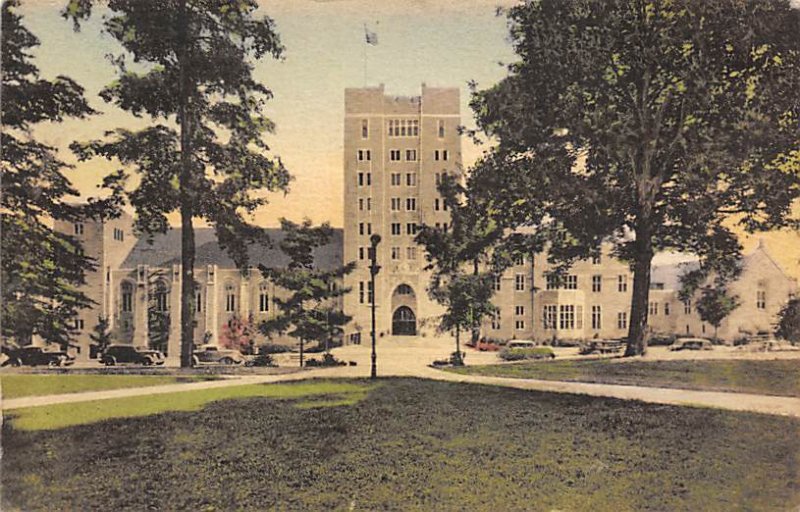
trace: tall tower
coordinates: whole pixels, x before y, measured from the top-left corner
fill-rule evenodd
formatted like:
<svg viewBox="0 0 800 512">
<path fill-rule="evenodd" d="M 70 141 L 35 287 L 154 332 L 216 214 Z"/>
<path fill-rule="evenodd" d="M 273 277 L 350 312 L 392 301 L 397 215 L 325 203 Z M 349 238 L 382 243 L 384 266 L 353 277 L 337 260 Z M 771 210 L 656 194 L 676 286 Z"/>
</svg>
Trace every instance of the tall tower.
<svg viewBox="0 0 800 512">
<path fill-rule="evenodd" d="M 445 227 L 449 221 L 447 207 L 436 188 L 443 175 L 461 172 L 461 143 L 457 128 L 460 123 L 460 102 L 458 88 L 432 88 L 422 84 L 421 96 L 401 97 L 385 95 L 383 87 L 345 89 L 344 154 L 344 262 L 356 261 L 358 267 L 344 282 L 354 290 L 345 297 L 344 309 L 354 318 L 346 333 L 346 341 L 359 342 L 361 332 L 365 341 L 370 328 L 370 303 L 373 293 L 369 284 L 369 237 L 375 232 L 382 237 L 377 256 L 382 269 L 376 278 L 374 294 L 379 335 L 412 335 L 435 329 L 437 316 L 442 309 L 428 298 L 429 273 L 422 271 L 426 264 L 424 250 L 414 242 L 417 228 L 422 223 Z"/>
</svg>

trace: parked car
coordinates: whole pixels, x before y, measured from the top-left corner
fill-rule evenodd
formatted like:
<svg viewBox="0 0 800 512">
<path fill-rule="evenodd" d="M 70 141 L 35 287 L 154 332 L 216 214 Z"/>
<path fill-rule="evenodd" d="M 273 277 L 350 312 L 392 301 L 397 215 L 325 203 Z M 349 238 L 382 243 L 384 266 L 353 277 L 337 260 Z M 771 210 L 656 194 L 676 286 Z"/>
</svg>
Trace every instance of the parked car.
<svg viewBox="0 0 800 512">
<path fill-rule="evenodd" d="M 65 366 L 73 364 L 75 357 L 58 348 L 54 348 L 34 346 L 28 346 L 9 350 L 7 354 L 8 358 L 2 365 L 19 366 L 25 365 L 32 366 L 44 365 L 51 366 Z"/>
<path fill-rule="evenodd" d="M 195 364 L 202 363 L 217 363 L 230 365 L 243 363 L 245 359 L 241 352 L 237 350 L 223 348 L 213 345 L 203 345 L 194 351 L 194 360 Z"/>
<path fill-rule="evenodd" d="M 701 338 L 679 338 L 668 348 L 673 351 L 684 350 L 712 350 L 712 345 L 709 340 Z"/>
<path fill-rule="evenodd" d="M 112 366 L 121 363 L 130 363 L 141 364 L 146 366 L 155 365 L 163 365 L 165 361 L 165 357 L 160 351 L 154 350 L 144 347 L 136 347 L 129 345 L 111 345 L 106 348 L 99 361 L 107 366 Z"/>
<path fill-rule="evenodd" d="M 509 340 L 506 346 L 510 349 L 522 349 L 533 348 L 537 346 L 536 342 L 529 340 L 519 340 L 513 339 L 515 340 Z"/>
</svg>

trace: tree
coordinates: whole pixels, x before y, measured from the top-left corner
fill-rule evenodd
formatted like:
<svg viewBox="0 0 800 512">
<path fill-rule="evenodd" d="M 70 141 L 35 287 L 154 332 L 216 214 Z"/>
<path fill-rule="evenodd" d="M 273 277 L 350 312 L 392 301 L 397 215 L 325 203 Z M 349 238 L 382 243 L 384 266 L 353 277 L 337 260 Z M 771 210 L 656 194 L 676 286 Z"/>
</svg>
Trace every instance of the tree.
<svg viewBox="0 0 800 512">
<path fill-rule="evenodd" d="M 286 298 L 275 296 L 274 302 L 280 312 L 279 316 L 263 322 L 260 327 L 263 334 L 270 336 L 277 334 L 288 334 L 300 341 L 300 366 L 303 367 L 304 343 L 308 341 L 327 342 L 330 337 L 342 333 L 342 327 L 352 319 L 339 308 L 338 300 L 351 290 L 340 285 L 343 278 L 355 269 L 355 263 L 351 262 L 343 266 L 330 269 L 315 268 L 314 250 L 329 243 L 334 230 L 326 223 L 314 228 L 308 219 L 299 224 L 281 218 L 281 228 L 285 235 L 279 245 L 282 252 L 290 259 L 286 268 L 272 268 L 261 265 L 260 269 L 263 275 L 289 294 Z"/>
<path fill-rule="evenodd" d="M 66 198 L 79 195 L 63 172 L 71 167 L 57 157 L 55 149 L 36 140 L 32 134 L 37 123 L 58 123 L 67 118 L 84 118 L 95 113 L 85 100 L 82 87 L 68 77 L 59 76 L 52 80 L 41 79 L 37 66 L 32 62 L 31 49 L 39 45 L 39 39 L 23 26 L 21 17 L 15 12 L 19 2 L 12 0 L 2 3 L 2 114 L 3 136 L 1 164 L 2 196 L 0 200 L 2 243 L 1 281 L 2 337 L 14 338 L 19 345 L 29 344 L 33 335 L 38 335 L 65 348 L 74 337 L 72 321 L 79 310 L 90 306 L 93 301 L 79 289 L 85 282 L 85 273 L 94 268 L 94 260 L 84 255 L 79 238 L 54 231 L 53 222 L 79 223 L 89 219 L 113 214 L 116 199 L 94 200 L 83 206 L 70 204 Z"/>
<path fill-rule="evenodd" d="M 245 216 L 267 201 L 251 194 L 251 190 L 285 191 L 291 178 L 279 159 L 269 159 L 263 135 L 274 130 L 274 125 L 262 112 L 272 92 L 253 78 L 253 62 L 268 55 L 280 59 L 283 49 L 271 18 L 256 15 L 257 0 L 239 0 L 231 2 L 210 2 L 203 0 L 148 1 L 120 0 L 107 3 L 112 13 L 104 18 L 103 30 L 121 44 L 125 52 L 113 59 L 120 77 L 101 91 L 101 97 L 136 116 L 149 115 L 155 124 L 137 132 L 121 128 L 109 134 L 105 140 L 73 145 L 73 150 L 83 159 L 99 156 L 120 161 L 127 169 L 133 169 L 140 182 L 127 194 L 136 211 L 136 227 L 147 235 L 169 230 L 168 214 L 178 211 L 181 221 L 181 366 L 191 366 L 195 308 L 194 271 L 195 255 L 194 220 L 201 218 L 214 226 L 219 242 L 241 269 L 248 265 L 247 245 L 266 241 L 265 231 L 248 223 Z M 94 0 L 71 0 L 63 13 L 77 25 L 91 15 Z M 125 189 L 129 173 L 121 169 L 106 178 L 106 186 L 118 191 Z"/>
<path fill-rule="evenodd" d="M 492 219 L 486 216 L 471 202 L 466 189 L 450 176 L 445 176 L 438 188 L 450 210 L 450 224 L 448 229 L 423 224 L 415 240 L 426 249 L 427 270 L 432 271 L 430 284 L 428 289 L 430 297 L 445 308 L 439 326 L 439 331 L 454 332 L 456 344 L 456 363 L 461 362 L 460 335 L 462 330 L 472 330 L 473 342 L 477 342 L 480 327 L 484 319 L 497 311 L 491 301 L 494 288 L 494 279 L 499 273 L 501 251 L 490 251 L 501 239 L 503 232 Z"/>
<path fill-rule="evenodd" d="M 627 355 L 644 354 L 652 257 L 656 251 L 669 249 L 696 253 L 701 261 L 695 284 L 712 273 L 725 282 L 736 276 L 741 247 L 732 228 L 735 224 L 749 231 L 798 223 L 790 217 L 792 204 L 800 194 L 800 105 L 796 91 L 800 88 L 800 13 L 783 0 L 766 2 L 727 0 L 690 1 L 626 0 L 539 0 L 509 9 L 510 33 L 518 60 L 508 66 L 508 76 L 491 88 L 474 92 L 471 102 L 481 131 L 498 143 L 479 165 L 470 186 L 484 193 L 488 211 L 506 226 L 535 228 L 549 234 L 549 259 L 563 267 L 596 253 L 603 240 L 614 243 L 615 255 L 630 263 L 634 275 Z"/>
<path fill-rule="evenodd" d="M 787 340 L 794 344 L 800 342 L 800 298 L 792 298 L 784 305 L 778 315 L 779 320 L 776 331 L 777 336 Z"/>
<path fill-rule="evenodd" d="M 717 340 L 717 331 L 723 320 L 741 304 L 738 298 L 729 296 L 723 287 L 708 285 L 702 288 L 700 298 L 696 301 L 696 309 L 702 321 L 706 322 L 714 327 L 714 340 Z"/>
<path fill-rule="evenodd" d="M 104 315 L 98 316 L 98 320 L 89 336 L 95 347 L 95 352 L 102 352 L 111 344 L 113 340 L 108 319 Z"/>
</svg>

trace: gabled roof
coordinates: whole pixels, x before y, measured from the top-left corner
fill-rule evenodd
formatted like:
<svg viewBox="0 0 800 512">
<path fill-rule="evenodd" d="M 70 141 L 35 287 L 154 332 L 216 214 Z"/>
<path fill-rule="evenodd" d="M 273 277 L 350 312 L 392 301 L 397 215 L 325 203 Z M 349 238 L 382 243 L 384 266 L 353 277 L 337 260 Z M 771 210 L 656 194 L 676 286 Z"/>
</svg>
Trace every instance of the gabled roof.
<svg viewBox="0 0 800 512">
<path fill-rule="evenodd" d="M 182 229 L 174 228 L 163 234 L 155 235 L 149 244 L 144 238 L 139 239 L 122 264 L 120 268 L 134 268 L 139 265 L 146 265 L 154 267 L 166 267 L 180 263 L 181 235 Z M 219 245 L 213 229 L 209 228 L 196 228 L 195 233 L 196 252 L 195 267 L 202 267 L 215 264 L 222 268 L 235 268 L 234 262 Z M 271 267 L 285 267 L 289 260 L 279 247 L 279 243 L 284 237 L 284 232 L 277 228 L 266 228 L 273 245 L 269 248 L 255 243 L 249 247 L 250 265 L 255 267 L 261 264 Z M 334 229 L 330 243 L 315 250 L 315 263 L 319 269 L 328 270 L 341 266 L 343 258 L 343 233 L 341 229 Z"/>
</svg>

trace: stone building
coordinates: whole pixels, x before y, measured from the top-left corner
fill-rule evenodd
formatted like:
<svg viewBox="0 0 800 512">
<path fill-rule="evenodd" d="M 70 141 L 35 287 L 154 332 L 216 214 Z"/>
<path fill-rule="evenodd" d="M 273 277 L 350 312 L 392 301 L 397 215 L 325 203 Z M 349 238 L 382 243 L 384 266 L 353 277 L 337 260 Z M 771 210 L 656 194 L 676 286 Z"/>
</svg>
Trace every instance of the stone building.
<svg viewBox="0 0 800 512">
<path fill-rule="evenodd" d="M 344 280 L 354 291 L 344 299 L 345 311 L 354 318 L 346 334 L 350 343 L 366 339 L 371 325 L 371 300 L 374 295 L 376 309 L 376 329 L 380 335 L 432 335 L 443 309 L 430 299 L 427 292 L 430 276 L 425 270 L 425 252 L 414 241 L 418 225 L 425 224 L 447 228 L 449 220 L 448 206 L 436 188 L 444 175 L 460 177 L 462 172 L 461 137 L 458 130 L 460 123 L 460 97 L 458 88 L 435 88 L 422 84 L 420 96 L 393 96 L 385 94 L 384 86 L 345 89 L 344 145 L 344 261 L 357 261 L 357 270 Z M 530 271 L 523 270 L 524 262 L 515 275 L 522 275 L 516 287 L 507 282 L 499 288 L 505 306 L 497 331 L 507 336 L 530 334 L 531 324 L 522 317 L 530 313 Z M 370 286 L 369 257 L 370 238 L 375 233 L 383 238 L 377 250 L 377 257 L 382 268 L 376 278 L 374 294 Z M 515 322 L 513 312 L 517 302 L 520 314 Z"/>
</svg>

